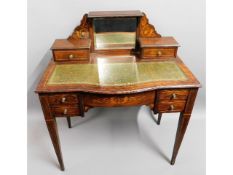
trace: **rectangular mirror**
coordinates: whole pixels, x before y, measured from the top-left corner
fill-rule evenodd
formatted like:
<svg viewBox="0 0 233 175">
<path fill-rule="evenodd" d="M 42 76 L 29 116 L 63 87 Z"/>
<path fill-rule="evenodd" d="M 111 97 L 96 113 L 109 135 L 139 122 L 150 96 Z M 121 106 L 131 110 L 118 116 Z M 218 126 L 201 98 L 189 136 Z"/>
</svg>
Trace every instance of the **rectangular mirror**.
<svg viewBox="0 0 233 175">
<path fill-rule="evenodd" d="M 93 20 L 94 36 L 94 46 L 95 50 L 117 49 L 131 49 L 135 48 L 136 38 L 137 18 L 135 17 L 130 17 L 122 18 L 118 17 L 114 17 L 112 18 L 94 18 Z"/>
</svg>

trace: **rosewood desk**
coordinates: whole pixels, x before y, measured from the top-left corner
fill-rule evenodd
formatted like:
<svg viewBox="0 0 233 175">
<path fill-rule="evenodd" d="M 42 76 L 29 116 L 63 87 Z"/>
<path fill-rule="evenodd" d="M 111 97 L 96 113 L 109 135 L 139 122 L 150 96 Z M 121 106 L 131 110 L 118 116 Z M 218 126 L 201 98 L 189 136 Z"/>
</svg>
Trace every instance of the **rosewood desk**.
<svg viewBox="0 0 233 175">
<path fill-rule="evenodd" d="M 85 112 L 95 107 L 106 107 L 135 106 L 146 105 L 154 114 L 158 114 L 158 120 L 157 124 L 159 124 L 163 113 L 179 112 L 180 116 L 171 160 L 171 164 L 174 164 L 191 115 L 198 89 L 201 85 L 198 81 L 177 55 L 179 45 L 173 37 L 162 37 L 149 22 L 145 14 L 139 11 L 114 11 L 110 12 L 90 12 L 84 15 L 82 20 L 80 26 L 76 27 L 71 36 L 66 39 L 60 39 L 55 41 L 51 49 L 53 53 L 53 57 L 45 71 L 36 90 L 39 96 L 45 120 L 60 166 L 61 170 L 64 170 L 64 166 L 57 128 L 56 117 L 67 117 L 68 125 L 71 129 L 71 124 L 70 117 L 85 116 Z"/>
</svg>

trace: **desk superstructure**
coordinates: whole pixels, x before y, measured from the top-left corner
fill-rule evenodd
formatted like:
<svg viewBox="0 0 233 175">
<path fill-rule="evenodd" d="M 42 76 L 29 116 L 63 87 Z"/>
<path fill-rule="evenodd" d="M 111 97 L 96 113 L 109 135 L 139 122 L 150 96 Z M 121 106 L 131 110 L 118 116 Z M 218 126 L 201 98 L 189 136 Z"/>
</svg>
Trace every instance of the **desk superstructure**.
<svg viewBox="0 0 233 175">
<path fill-rule="evenodd" d="M 175 163 L 176 157 L 188 124 L 190 119 L 195 100 L 200 83 L 198 81 L 177 55 L 179 45 L 173 37 L 162 37 L 149 22 L 145 14 L 139 11 L 104 11 L 100 12 L 90 12 L 84 15 L 79 26 L 76 27 L 71 35 L 66 39 L 56 39 L 51 48 L 53 57 L 45 71 L 36 90 L 39 96 L 48 130 L 55 150 L 61 169 L 64 170 L 64 165 L 60 145 L 59 136 L 57 130 L 56 117 L 67 117 L 68 125 L 71 129 L 71 122 L 70 117 L 85 116 L 85 112 L 95 107 L 103 107 L 136 106 L 144 105 L 148 106 L 153 113 L 158 115 L 158 119 L 157 124 L 159 124 L 163 113 L 179 112 L 180 113 L 178 126 L 171 161 L 172 166 Z"/>
</svg>

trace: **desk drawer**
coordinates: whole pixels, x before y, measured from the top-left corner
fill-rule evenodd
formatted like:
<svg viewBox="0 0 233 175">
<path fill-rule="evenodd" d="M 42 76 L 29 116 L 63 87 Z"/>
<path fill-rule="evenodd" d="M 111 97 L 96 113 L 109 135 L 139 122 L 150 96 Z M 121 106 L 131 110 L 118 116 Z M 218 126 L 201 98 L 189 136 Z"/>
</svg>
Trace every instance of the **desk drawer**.
<svg viewBox="0 0 233 175">
<path fill-rule="evenodd" d="M 58 117 L 67 116 L 78 116 L 80 115 L 80 111 L 78 105 L 69 105 L 71 106 L 65 105 L 61 105 L 57 106 L 53 106 L 51 109 L 52 112 L 54 116 Z"/>
<path fill-rule="evenodd" d="M 164 100 L 159 102 L 157 108 L 158 106 L 158 111 L 161 112 L 182 112 L 184 109 L 186 102 L 185 100 L 180 100 L 172 101 L 168 100 Z"/>
<path fill-rule="evenodd" d="M 148 91 L 150 92 L 146 92 L 134 94 L 130 94 L 114 95 L 102 95 L 90 94 L 86 94 L 84 97 L 84 104 L 89 106 L 100 107 L 107 107 L 128 106 L 147 105 L 152 104 L 154 103 L 155 93 L 154 91 Z"/>
<path fill-rule="evenodd" d="M 79 61 L 88 60 L 89 58 L 89 50 L 81 49 L 83 50 L 79 49 L 81 50 L 55 50 L 53 51 L 54 55 L 55 62 L 56 61 Z"/>
<path fill-rule="evenodd" d="M 170 57 L 176 57 L 176 54 L 177 48 L 162 48 L 158 47 L 160 48 L 143 48 L 142 51 L 142 58 L 155 58 Z"/>
<path fill-rule="evenodd" d="M 75 104 L 79 103 L 78 102 L 78 98 L 77 94 L 57 94 L 55 95 L 51 95 L 48 97 L 50 106 L 57 105 Z"/>
<path fill-rule="evenodd" d="M 184 89 L 179 89 L 181 90 L 177 89 L 179 90 L 161 90 L 158 92 L 158 96 L 159 100 L 183 100 L 187 99 L 189 91 L 190 90 Z"/>
</svg>

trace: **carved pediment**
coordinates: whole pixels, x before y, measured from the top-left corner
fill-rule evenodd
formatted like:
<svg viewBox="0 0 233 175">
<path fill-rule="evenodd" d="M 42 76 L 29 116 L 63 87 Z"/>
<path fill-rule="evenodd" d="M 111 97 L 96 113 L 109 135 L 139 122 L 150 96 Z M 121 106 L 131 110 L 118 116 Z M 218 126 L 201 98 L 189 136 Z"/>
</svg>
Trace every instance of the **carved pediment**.
<svg viewBox="0 0 233 175">
<path fill-rule="evenodd" d="M 86 15 L 85 13 L 81 21 L 81 24 L 75 28 L 71 36 L 70 35 L 68 39 L 70 40 L 75 39 L 73 40 L 85 38 L 89 38 L 90 36 L 89 32 L 90 24 L 87 17 L 87 13 Z"/>
<path fill-rule="evenodd" d="M 139 37 L 147 38 L 148 37 L 161 37 L 161 35 L 156 31 L 154 26 L 150 24 L 149 25 L 149 21 L 145 14 L 145 13 L 143 13 L 144 15 L 140 18 L 139 29 Z"/>
</svg>

